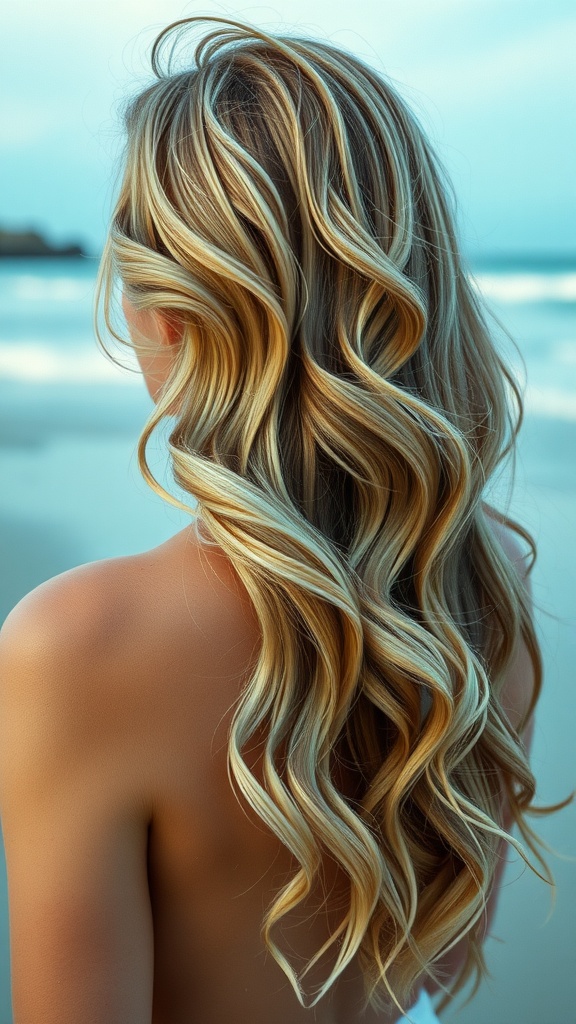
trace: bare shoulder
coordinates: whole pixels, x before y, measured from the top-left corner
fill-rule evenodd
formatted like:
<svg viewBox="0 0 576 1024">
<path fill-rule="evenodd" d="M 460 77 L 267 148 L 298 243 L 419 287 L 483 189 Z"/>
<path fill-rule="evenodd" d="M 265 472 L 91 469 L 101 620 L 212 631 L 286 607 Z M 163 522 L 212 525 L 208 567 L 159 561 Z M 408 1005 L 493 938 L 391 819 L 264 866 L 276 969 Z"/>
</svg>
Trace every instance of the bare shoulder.
<svg viewBox="0 0 576 1024">
<path fill-rule="evenodd" d="M 123 637 L 133 618 L 139 592 L 146 589 L 146 560 L 140 555 L 94 561 L 75 567 L 45 581 L 23 597 L 7 616 L 0 631 L 0 683 L 5 698 L 9 686 L 33 688 L 34 680 L 41 681 L 45 695 L 59 687 L 70 695 L 76 681 L 82 680 L 85 693 L 93 669 L 97 669 L 109 653 L 116 656 L 123 645 Z M 101 680 L 102 673 L 96 673 Z"/>
<path fill-rule="evenodd" d="M 131 618 L 132 590 L 139 582 L 138 558 L 127 557 L 84 564 L 49 579 L 23 597 L 7 616 L 0 631 L 0 733 L 5 750 L 11 748 L 14 737 L 19 736 L 19 747 L 25 731 L 35 737 L 34 744 L 39 751 L 68 744 L 75 735 L 78 745 L 93 739 L 108 717 L 104 712 L 113 675 L 109 667 L 115 663 L 121 671 L 118 655 L 123 649 L 127 621 Z"/>
<path fill-rule="evenodd" d="M 111 644 L 120 632 L 126 615 L 128 600 L 133 599 L 142 575 L 140 556 L 127 556 L 97 561 L 80 565 L 51 578 L 38 586 L 23 597 L 7 616 L 0 631 L 0 657 L 28 661 L 34 658 L 74 660 L 84 656 L 87 660 L 105 644 Z"/>
<path fill-rule="evenodd" d="M 54 700 L 55 705 L 77 710 L 130 696 L 130 691 L 162 665 L 174 669 L 178 660 L 191 666 L 202 663 L 227 634 L 234 635 L 246 630 L 250 617 L 249 603 L 238 578 L 221 549 L 202 546 L 193 528 L 187 528 L 159 546 L 139 554 L 107 559 L 80 565 L 46 581 L 25 596 L 8 615 L 0 631 L 0 700 L 7 700 L 10 686 L 22 696 L 28 687 L 31 700 L 35 699 L 34 688 L 41 687 L 43 696 Z"/>
<path fill-rule="evenodd" d="M 168 598 L 170 589 L 203 600 L 209 590 L 219 584 L 233 589 L 237 582 L 228 562 L 219 549 L 202 548 L 194 531 L 188 528 L 161 544 L 142 553 L 100 560 L 80 565 L 49 579 L 24 596 L 7 616 L 0 631 L 3 649 L 13 646 L 28 652 L 60 648 L 77 656 L 82 650 L 87 654 L 111 645 L 130 627 L 138 629 L 138 620 Z"/>
</svg>

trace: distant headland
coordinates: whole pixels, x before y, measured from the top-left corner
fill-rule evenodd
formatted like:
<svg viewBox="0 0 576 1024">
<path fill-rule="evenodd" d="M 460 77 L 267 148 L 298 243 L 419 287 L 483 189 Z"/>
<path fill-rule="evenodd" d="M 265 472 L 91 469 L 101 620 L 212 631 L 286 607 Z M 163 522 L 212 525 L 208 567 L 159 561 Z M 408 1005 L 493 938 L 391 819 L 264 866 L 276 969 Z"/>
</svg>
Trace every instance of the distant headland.
<svg viewBox="0 0 576 1024">
<path fill-rule="evenodd" d="M 15 231 L 0 228 L 0 258 L 33 257 L 81 257 L 87 255 L 80 244 L 72 244 L 64 246 L 55 246 L 50 243 L 38 232 L 33 230 Z"/>
</svg>

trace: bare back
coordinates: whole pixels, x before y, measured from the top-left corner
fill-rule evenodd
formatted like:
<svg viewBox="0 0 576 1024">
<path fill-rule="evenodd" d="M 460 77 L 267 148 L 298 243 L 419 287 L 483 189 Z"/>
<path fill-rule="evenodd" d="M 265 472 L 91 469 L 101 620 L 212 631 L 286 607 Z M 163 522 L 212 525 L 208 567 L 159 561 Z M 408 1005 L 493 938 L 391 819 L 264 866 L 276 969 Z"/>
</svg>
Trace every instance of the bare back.
<svg viewBox="0 0 576 1024">
<path fill-rule="evenodd" d="M 232 791 L 226 770 L 227 734 L 236 701 L 261 643 L 258 623 L 248 595 L 222 551 L 202 544 L 193 528 L 187 528 L 160 547 L 121 562 L 128 567 L 121 586 L 131 586 L 131 609 L 126 626 L 126 677 L 131 706 L 139 702 L 139 724 L 127 732 L 128 750 L 150 798 L 152 816 L 148 842 L 148 879 L 154 926 L 154 985 L 153 1024 L 187 1024 L 194 1019 L 206 1024 L 269 1022 L 276 1024 L 309 1024 L 311 1011 L 301 1007 L 285 975 L 268 952 L 259 934 L 263 916 L 273 897 L 298 867 L 289 852 L 244 802 L 241 808 Z M 313 914 L 323 895 L 318 890 L 298 910 L 286 916 L 274 936 L 298 974 L 339 923 L 342 913 Z M 398 1019 L 398 1009 L 391 1004 L 388 1015 L 362 1014 L 363 986 L 359 969 L 352 963 L 314 1010 L 315 1024 L 387 1024 Z M 334 908 L 346 903 L 346 881 L 334 864 L 327 863 L 326 880 Z M 327 978 L 336 956 L 332 951 L 302 981 L 309 995 Z M 259 737 L 247 761 L 258 777 Z M 341 776 L 342 792 L 352 792 L 355 780 Z"/>
<path fill-rule="evenodd" d="M 136 681 L 144 723 L 129 729 L 128 740 L 138 732 L 142 739 L 126 756 L 139 759 L 137 772 L 149 789 L 152 809 L 148 851 L 148 875 L 154 925 L 154 989 L 153 1024 L 186 1024 L 195 1019 L 205 1024 L 271 1022 L 278 1024 L 309 1024 L 311 1011 L 301 1007 L 285 975 L 268 952 L 259 935 L 265 908 L 299 865 L 243 800 L 241 808 L 231 788 L 226 767 L 228 727 L 242 684 L 255 661 L 260 641 L 258 622 L 246 591 L 222 551 L 202 545 L 191 527 L 150 552 L 123 561 L 125 585 L 134 572 L 138 586 L 132 586 L 137 643 L 127 644 L 125 672 Z M 320 888 L 297 910 L 284 918 L 274 937 L 298 973 L 323 944 L 339 922 L 343 913 L 313 914 L 322 897 Z M 359 970 L 347 969 L 314 1011 L 316 1024 L 357 1024 L 364 991 Z M 346 880 L 330 862 L 326 866 L 326 884 L 336 908 L 346 905 Z M 309 997 L 327 977 L 336 957 L 334 953 L 324 956 L 302 981 Z M 391 1007 L 389 1017 L 363 1016 L 364 1024 L 386 1024 L 399 1018 L 397 1007 Z M 259 739 L 246 761 L 258 777 Z M 343 792 L 349 792 L 354 780 L 341 777 Z"/>
</svg>

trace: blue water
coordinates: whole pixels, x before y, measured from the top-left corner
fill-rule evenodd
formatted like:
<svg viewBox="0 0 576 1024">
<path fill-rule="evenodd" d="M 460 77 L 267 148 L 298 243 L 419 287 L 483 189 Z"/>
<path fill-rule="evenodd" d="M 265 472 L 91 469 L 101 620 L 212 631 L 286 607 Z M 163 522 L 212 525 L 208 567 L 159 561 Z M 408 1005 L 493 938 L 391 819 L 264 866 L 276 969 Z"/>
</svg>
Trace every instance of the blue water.
<svg viewBox="0 0 576 1024">
<path fill-rule="evenodd" d="M 83 392 L 82 402 L 90 402 L 102 392 L 90 391 L 94 383 L 111 389 L 116 385 L 126 389 L 140 386 L 137 374 L 120 370 L 105 359 L 95 345 L 92 327 L 92 304 L 97 260 L 43 260 L 0 261 L 0 404 L 10 403 L 11 385 L 18 384 L 19 406 L 27 392 L 34 403 L 40 395 L 39 385 L 63 385 L 75 393 Z M 531 414 L 576 420 L 576 263 L 558 268 L 543 260 L 539 266 L 534 263 L 528 268 L 478 266 L 474 268 L 473 280 L 499 318 L 514 337 L 527 364 L 526 412 Z M 521 376 L 522 369 L 514 350 L 495 325 L 495 339 L 502 345 Z M 117 353 L 127 366 L 135 365 L 128 351 L 117 348 Z M 23 385 L 31 386 L 28 392 L 22 390 Z"/>
<path fill-rule="evenodd" d="M 135 459 L 135 443 L 152 406 L 139 374 L 110 364 L 97 347 L 92 330 L 92 306 L 96 266 L 93 260 L 21 260 L 0 262 L 0 622 L 23 595 L 48 578 L 81 563 L 145 550 L 167 539 L 189 520 L 163 501 L 142 481 Z M 533 755 L 540 802 L 560 801 L 576 784 L 573 754 L 576 714 L 574 666 L 576 662 L 576 551 L 574 540 L 576 510 L 576 262 L 560 266 L 532 261 L 531 266 L 477 266 L 473 278 L 518 346 L 527 366 L 526 419 L 521 435 L 518 481 L 511 510 L 536 536 L 540 550 L 533 584 L 545 666 L 545 685 L 538 712 Z M 575 945 L 576 865 L 556 859 L 551 863 L 558 883 L 558 903 L 552 919 L 545 925 L 549 904 L 547 889 L 511 855 L 493 932 L 504 941 L 488 940 L 485 950 L 494 980 L 485 984 L 476 1000 L 455 1017 L 449 1011 L 442 1020 L 465 1024 L 565 1024 L 573 1020 L 576 1001 L 572 955 Z M 7 894 L 0 842 L 0 1024 L 10 1024 Z M 571 811 L 532 823 L 551 845 L 565 854 L 576 855 L 575 814 Z M 158 478 L 170 488 L 165 452 L 160 439 L 151 445 L 151 465 Z M 497 345 L 503 347 L 521 375 L 520 361 L 504 335 L 495 328 Z M 128 351 L 114 348 L 126 366 L 136 366 Z"/>
</svg>

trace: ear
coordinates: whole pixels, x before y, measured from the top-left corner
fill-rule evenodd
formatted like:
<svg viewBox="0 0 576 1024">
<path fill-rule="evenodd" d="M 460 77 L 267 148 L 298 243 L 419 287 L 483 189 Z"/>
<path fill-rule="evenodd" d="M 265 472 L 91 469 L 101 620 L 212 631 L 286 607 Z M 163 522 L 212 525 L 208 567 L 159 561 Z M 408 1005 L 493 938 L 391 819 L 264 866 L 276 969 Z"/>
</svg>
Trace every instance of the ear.
<svg viewBox="0 0 576 1024">
<path fill-rule="evenodd" d="M 182 340 L 184 325 L 176 312 L 157 309 L 148 309 L 140 310 L 135 307 L 123 290 L 122 299 L 122 307 L 132 338 L 151 339 L 157 344 L 167 347 L 177 344 Z"/>
<path fill-rule="evenodd" d="M 184 325 L 176 313 L 159 310 L 154 310 L 153 314 L 156 322 L 161 343 L 167 346 L 173 346 L 181 343 L 184 329 Z"/>
</svg>

